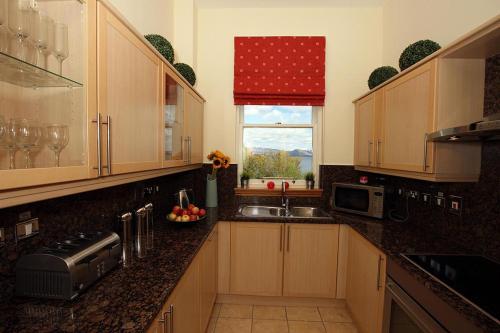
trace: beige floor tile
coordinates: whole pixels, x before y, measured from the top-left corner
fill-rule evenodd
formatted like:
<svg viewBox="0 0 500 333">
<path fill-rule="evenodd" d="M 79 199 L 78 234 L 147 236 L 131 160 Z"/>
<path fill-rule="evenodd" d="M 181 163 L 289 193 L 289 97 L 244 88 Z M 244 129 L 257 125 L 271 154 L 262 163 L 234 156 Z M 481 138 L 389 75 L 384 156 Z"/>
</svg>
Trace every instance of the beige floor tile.
<svg viewBox="0 0 500 333">
<path fill-rule="evenodd" d="M 286 307 L 286 311 L 287 317 L 288 320 L 299 321 L 321 321 L 321 318 L 317 308 L 315 307 Z"/>
<path fill-rule="evenodd" d="M 214 333 L 251 333 L 252 319 L 223 318 L 218 318 L 217 321 Z"/>
<path fill-rule="evenodd" d="M 317 322 L 295 321 L 288 321 L 289 329 L 289 333 L 325 333 L 325 329 L 322 322 Z"/>
<path fill-rule="evenodd" d="M 287 321 L 281 320 L 272 320 L 254 319 L 252 325 L 252 333 L 288 333 L 288 328 Z"/>
<path fill-rule="evenodd" d="M 324 324 L 326 328 L 326 332 L 329 333 L 358 333 L 357 329 L 354 324 L 350 323 L 337 323 L 325 322 Z"/>
<path fill-rule="evenodd" d="M 208 326 L 207 327 L 206 333 L 214 333 L 215 328 L 217 320 L 217 318 L 216 317 L 212 317 L 209 322 Z"/>
<path fill-rule="evenodd" d="M 285 309 L 284 307 L 276 306 L 264 306 L 254 305 L 253 310 L 253 318 L 256 319 L 267 319 L 282 320 L 286 320 L 286 316 Z"/>
<path fill-rule="evenodd" d="M 211 317 L 215 317 L 215 318 L 219 317 L 221 306 L 221 304 L 216 303 L 213 308 Z"/>
<path fill-rule="evenodd" d="M 321 317 L 324 322 L 352 322 L 351 316 L 350 315 L 346 308 L 338 307 L 320 307 L 319 310 Z"/>
<path fill-rule="evenodd" d="M 219 315 L 220 318 L 245 318 L 251 319 L 252 317 L 252 310 L 253 306 L 251 305 L 229 304 L 222 304 Z"/>
</svg>

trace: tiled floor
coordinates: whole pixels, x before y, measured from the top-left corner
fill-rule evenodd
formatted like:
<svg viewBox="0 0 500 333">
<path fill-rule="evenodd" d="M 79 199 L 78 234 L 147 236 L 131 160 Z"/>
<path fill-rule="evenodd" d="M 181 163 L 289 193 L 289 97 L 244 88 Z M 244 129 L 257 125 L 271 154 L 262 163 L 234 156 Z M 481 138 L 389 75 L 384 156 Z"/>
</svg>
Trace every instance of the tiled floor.
<svg viewBox="0 0 500 333">
<path fill-rule="evenodd" d="M 303 306 L 275 306 L 253 305 L 231 304 L 216 304 L 213 311 L 212 318 L 206 333 L 357 333 L 357 329 L 354 325 L 350 316 L 344 305 L 337 305 L 325 307 Z"/>
</svg>

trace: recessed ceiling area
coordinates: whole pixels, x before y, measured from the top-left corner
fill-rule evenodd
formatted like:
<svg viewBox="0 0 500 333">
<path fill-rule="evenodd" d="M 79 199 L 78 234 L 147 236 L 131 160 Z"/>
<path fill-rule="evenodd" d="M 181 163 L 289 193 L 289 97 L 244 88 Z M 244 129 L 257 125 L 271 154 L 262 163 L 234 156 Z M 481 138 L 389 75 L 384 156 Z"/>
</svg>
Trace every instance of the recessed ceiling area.
<svg viewBox="0 0 500 333">
<path fill-rule="evenodd" d="M 335 7 L 377 7 L 382 5 L 383 0 L 197 0 L 198 6 L 201 8 L 272 8 L 289 7 L 303 8 L 314 7 L 318 8 Z"/>
</svg>

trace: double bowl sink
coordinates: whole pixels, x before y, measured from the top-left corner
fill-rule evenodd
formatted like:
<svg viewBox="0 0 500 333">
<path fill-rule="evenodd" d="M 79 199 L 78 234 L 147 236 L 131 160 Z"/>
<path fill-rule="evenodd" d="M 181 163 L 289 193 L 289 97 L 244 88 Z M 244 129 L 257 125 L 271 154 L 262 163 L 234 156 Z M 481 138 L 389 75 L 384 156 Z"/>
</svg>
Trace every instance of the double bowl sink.
<svg viewBox="0 0 500 333">
<path fill-rule="evenodd" d="M 313 207 L 292 207 L 287 210 L 287 209 L 283 207 L 267 206 L 245 205 L 239 207 L 239 214 L 246 217 L 267 217 L 274 218 L 278 217 L 287 218 L 326 218 L 330 217 L 326 212 L 319 208 Z"/>
</svg>

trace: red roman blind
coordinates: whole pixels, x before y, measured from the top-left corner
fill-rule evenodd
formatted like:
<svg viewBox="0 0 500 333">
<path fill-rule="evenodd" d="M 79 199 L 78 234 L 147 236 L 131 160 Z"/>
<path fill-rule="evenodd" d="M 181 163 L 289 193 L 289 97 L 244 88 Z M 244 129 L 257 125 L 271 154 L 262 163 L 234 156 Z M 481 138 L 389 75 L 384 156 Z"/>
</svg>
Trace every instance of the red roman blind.
<svg viewBox="0 0 500 333">
<path fill-rule="evenodd" d="M 326 44 L 325 37 L 235 37 L 234 44 L 235 48 L 234 71 L 234 105 L 302 105 L 323 106 L 325 95 L 325 48 Z"/>
</svg>

